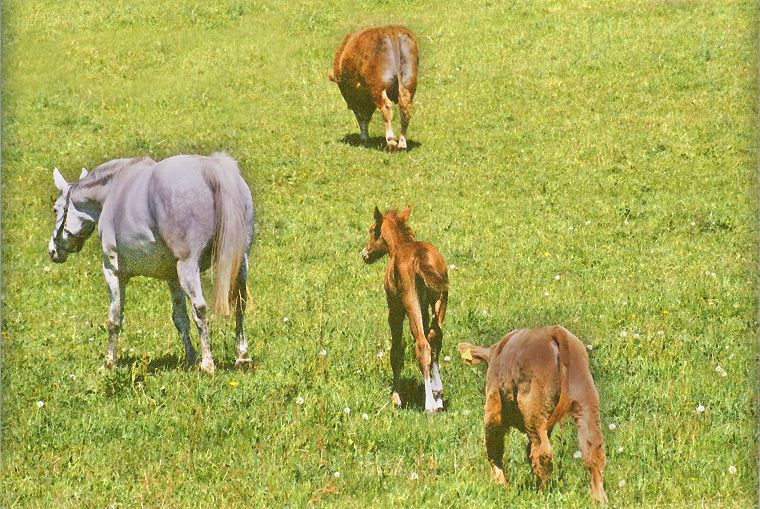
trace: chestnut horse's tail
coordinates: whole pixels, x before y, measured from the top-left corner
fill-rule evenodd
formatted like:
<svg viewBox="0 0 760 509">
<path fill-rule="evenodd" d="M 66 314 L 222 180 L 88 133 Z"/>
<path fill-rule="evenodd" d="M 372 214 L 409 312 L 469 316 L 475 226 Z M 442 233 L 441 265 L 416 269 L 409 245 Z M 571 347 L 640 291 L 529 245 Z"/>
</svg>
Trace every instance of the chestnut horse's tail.
<svg viewBox="0 0 760 509">
<path fill-rule="evenodd" d="M 438 317 L 439 325 L 443 323 L 448 300 L 449 281 L 445 263 L 442 258 L 437 252 L 433 253 L 426 251 L 422 256 L 418 256 L 415 261 L 415 272 L 423 281 L 426 287 L 440 296 L 435 303 L 435 312 Z"/>
<path fill-rule="evenodd" d="M 547 420 L 548 429 L 551 429 L 568 411 L 570 407 L 569 384 L 569 356 L 568 335 L 571 333 L 563 327 L 557 325 L 554 330 L 552 337 L 559 350 L 559 369 L 560 381 L 559 400 L 554 410 Z"/>
</svg>

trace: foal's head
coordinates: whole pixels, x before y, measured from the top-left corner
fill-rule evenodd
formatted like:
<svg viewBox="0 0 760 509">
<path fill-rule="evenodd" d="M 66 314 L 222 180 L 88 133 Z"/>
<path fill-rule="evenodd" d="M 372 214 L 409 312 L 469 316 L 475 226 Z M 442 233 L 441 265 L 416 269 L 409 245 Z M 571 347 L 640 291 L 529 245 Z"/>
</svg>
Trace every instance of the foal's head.
<svg viewBox="0 0 760 509">
<path fill-rule="evenodd" d="M 53 173 L 54 181 L 59 193 L 53 207 L 56 217 L 55 228 L 49 242 L 49 256 L 54 263 L 61 263 L 65 262 L 69 254 L 80 251 L 85 241 L 94 230 L 96 225 L 96 220 L 91 212 L 84 207 L 80 210 L 72 201 L 72 188 L 76 183 L 68 183 L 56 168 Z M 87 176 L 87 171 L 83 168 L 80 179 Z"/>
<path fill-rule="evenodd" d="M 374 210 L 374 222 L 369 229 L 369 239 L 366 247 L 362 250 L 361 255 L 364 262 L 369 264 L 374 262 L 381 258 L 388 253 L 388 239 L 395 238 L 396 234 L 400 234 L 403 239 L 408 240 L 413 240 L 413 234 L 410 228 L 405 224 L 411 212 L 411 205 L 408 205 L 404 210 L 399 213 L 394 209 L 387 210 L 383 215 L 376 206 Z"/>
</svg>

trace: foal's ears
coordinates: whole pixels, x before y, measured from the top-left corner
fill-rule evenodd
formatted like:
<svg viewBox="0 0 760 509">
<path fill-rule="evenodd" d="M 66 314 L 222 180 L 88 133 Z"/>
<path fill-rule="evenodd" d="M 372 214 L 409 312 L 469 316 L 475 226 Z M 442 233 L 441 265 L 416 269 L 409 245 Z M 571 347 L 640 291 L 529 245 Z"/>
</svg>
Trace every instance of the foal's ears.
<svg viewBox="0 0 760 509">
<path fill-rule="evenodd" d="M 409 217 L 411 212 L 412 206 L 411 204 L 408 204 L 406 208 L 399 213 L 398 218 L 402 221 L 407 221 Z"/>
<path fill-rule="evenodd" d="M 374 218 L 377 224 L 381 223 L 383 219 L 383 215 L 380 211 L 377 206 L 375 206 L 374 211 Z"/>
<path fill-rule="evenodd" d="M 69 184 L 68 183 L 57 168 L 54 168 L 53 172 L 53 176 L 55 185 L 58 190 L 63 191 L 68 188 Z"/>
</svg>

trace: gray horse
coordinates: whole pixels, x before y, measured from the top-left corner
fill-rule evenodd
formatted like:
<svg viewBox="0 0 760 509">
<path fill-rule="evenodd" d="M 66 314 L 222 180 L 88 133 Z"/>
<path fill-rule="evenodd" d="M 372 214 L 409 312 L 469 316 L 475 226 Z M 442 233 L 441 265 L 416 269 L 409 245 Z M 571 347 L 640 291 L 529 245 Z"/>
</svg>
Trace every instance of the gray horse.
<svg viewBox="0 0 760 509">
<path fill-rule="evenodd" d="M 179 155 L 157 162 L 147 158 L 118 159 L 100 165 L 89 173 L 84 168 L 78 182 L 68 183 L 56 168 L 53 172 L 54 182 L 60 193 L 55 203 L 56 225 L 49 243 L 49 254 L 52 262 L 63 263 L 71 252 L 78 252 L 97 225 L 102 245 L 103 269 L 110 296 L 109 341 L 103 368 L 115 366 L 118 337 L 122 323 L 126 283 L 132 276 L 144 276 L 166 280 L 173 302 L 172 319 L 183 340 L 187 365 L 194 365 L 198 357 L 190 340 L 190 324 L 186 307 L 185 294 L 190 299 L 194 319 L 199 331 L 202 357 L 200 368 L 211 374 L 215 369 L 211 353 L 206 301 L 202 294 L 200 275 L 214 262 L 215 267 L 213 309 L 218 314 L 228 315 L 232 306 L 236 311 L 237 366 L 251 363 L 243 325 L 247 296 L 248 257 L 253 235 L 253 205 L 250 191 L 240 174 L 236 161 L 223 152 L 209 156 Z"/>
</svg>

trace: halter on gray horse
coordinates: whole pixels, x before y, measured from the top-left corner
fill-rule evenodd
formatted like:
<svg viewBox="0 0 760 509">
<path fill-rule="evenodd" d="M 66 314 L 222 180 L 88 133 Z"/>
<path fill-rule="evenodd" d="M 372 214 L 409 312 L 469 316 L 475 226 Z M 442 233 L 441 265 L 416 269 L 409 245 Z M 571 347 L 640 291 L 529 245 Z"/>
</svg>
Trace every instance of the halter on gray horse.
<svg viewBox="0 0 760 509">
<path fill-rule="evenodd" d="M 97 226 L 101 238 L 103 257 L 103 269 L 110 296 L 109 339 L 104 368 L 115 366 L 118 337 L 122 323 L 126 283 L 132 276 L 144 276 L 166 280 L 173 302 L 172 319 L 183 340 L 187 365 L 195 364 L 197 355 L 190 340 L 190 325 L 185 298 L 189 296 L 195 322 L 199 331 L 202 357 L 200 368 L 211 374 L 215 369 L 211 352 L 206 303 L 202 294 L 200 275 L 213 263 L 215 267 L 213 306 L 215 312 L 227 315 L 233 306 L 236 314 L 237 365 L 251 363 L 243 327 L 243 319 L 247 298 L 246 285 L 249 253 L 253 234 L 253 206 L 250 190 L 240 175 L 236 161 L 222 152 L 209 156 L 179 155 L 157 162 L 147 158 L 118 159 L 102 164 L 89 173 L 84 168 L 79 180 L 69 184 L 56 168 L 53 173 L 55 184 L 60 193 L 55 203 L 56 225 L 49 243 L 49 254 L 52 261 L 63 264 L 70 253 L 78 252 Z"/>
</svg>

